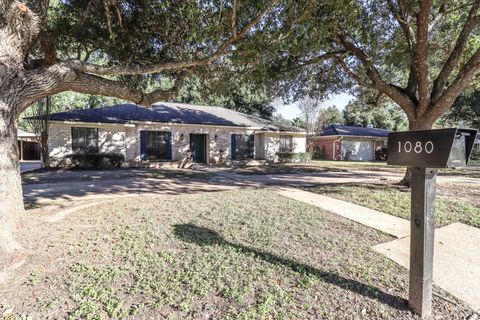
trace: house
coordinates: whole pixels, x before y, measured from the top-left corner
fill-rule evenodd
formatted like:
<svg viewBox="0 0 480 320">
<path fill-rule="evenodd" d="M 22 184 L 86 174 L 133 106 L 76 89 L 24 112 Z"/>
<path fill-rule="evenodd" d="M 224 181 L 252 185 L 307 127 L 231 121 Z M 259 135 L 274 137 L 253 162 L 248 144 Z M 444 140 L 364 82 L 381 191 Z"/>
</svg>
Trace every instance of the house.
<svg viewBox="0 0 480 320">
<path fill-rule="evenodd" d="M 37 161 L 41 159 L 40 145 L 37 139 L 37 136 L 33 133 L 27 132 L 17 128 L 17 136 L 19 155 L 19 161 Z"/>
<path fill-rule="evenodd" d="M 253 159 L 273 161 L 277 161 L 279 152 L 304 153 L 306 146 L 306 132 L 302 129 L 285 125 L 220 107 L 160 102 L 148 108 L 132 104 L 124 104 L 95 109 L 88 109 L 50 114 L 49 149 L 52 160 L 60 160 L 68 155 L 78 153 L 95 153 L 122 154 L 127 163 L 171 161 L 191 161 L 199 163 L 224 163 L 237 160 L 249 160 Z"/>
<path fill-rule="evenodd" d="M 314 150 L 322 155 L 325 160 L 341 160 L 364 161 L 370 161 L 377 160 L 376 152 L 387 146 L 388 130 L 373 128 L 358 127 L 339 125 L 331 125 L 324 128 L 319 135 L 312 138 L 312 143 Z"/>
</svg>

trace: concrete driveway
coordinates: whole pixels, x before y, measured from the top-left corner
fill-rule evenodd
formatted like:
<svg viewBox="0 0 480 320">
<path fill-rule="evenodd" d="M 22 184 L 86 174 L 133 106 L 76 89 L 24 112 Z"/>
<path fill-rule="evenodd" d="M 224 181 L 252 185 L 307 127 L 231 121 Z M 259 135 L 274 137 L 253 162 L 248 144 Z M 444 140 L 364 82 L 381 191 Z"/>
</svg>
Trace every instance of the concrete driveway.
<svg viewBox="0 0 480 320">
<path fill-rule="evenodd" d="M 384 180 L 399 181 L 403 174 L 386 172 L 368 171 L 358 171 L 336 172 L 279 174 L 259 175 L 240 175 L 227 170 L 211 173 L 203 177 L 161 178 L 148 178 L 135 176 L 135 170 L 131 169 L 132 174 L 124 178 L 115 176 L 115 172 L 89 171 L 57 172 L 58 178 L 53 182 L 27 184 L 23 185 L 25 202 L 44 202 L 60 200 L 99 199 L 110 198 L 120 196 L 131 196 L 143 194 L 178 194 L 227 190 L 244 187 L 297 187 L 337 183 L 374 183 Z M 464 177 L 439 177 L 439 183 L 455 183 L 478 184 L 479 179 Z"/>
<path fill-rule="evenodd" d="M 27 184 L 23 186 L 24 198 L 25 202 L 30 203 L 43 203 L 55 201 L 87 200 L 104 199 L 119 197 L 128 197 L 140 195 L 173 195 L 208 192 L 229 190 L 242 187 L 246 187 L 246 185 L 240 182 L 234 182 L 228 178 L 218 177 L 212 177 L 208 179 L 194 178 L 136 178 L 89 180 L 85 181 L 79 180 L 69 180 L 67 177 L 64 182 L 41 183 Z"/>
</svg>

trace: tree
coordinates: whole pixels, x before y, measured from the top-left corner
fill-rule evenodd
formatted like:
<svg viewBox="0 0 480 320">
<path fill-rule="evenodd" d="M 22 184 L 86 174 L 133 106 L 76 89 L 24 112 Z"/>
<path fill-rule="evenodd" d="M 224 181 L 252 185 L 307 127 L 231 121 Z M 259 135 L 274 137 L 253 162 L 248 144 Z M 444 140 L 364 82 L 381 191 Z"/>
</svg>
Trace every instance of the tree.
<svg viewBox="0 0 480 320">
<path fill-rule="evenodd" d="M 275 109 L 272 104 L 273 99 L 264 85 L 251 83 L 243 77 L 233 75 L 229 72 L 222 74 L 220 79 L 201 79 L 198 77 L 190 77 L 184 81 L 184 85 L 174 100 L 178 102 L 219 106 L 236 111 L 261 117 L 267 119 L 271 119 Z"/>
<path fill-rule="evenodd" d="M 379 128 L 394 131 L 402 131 L 407 129 L 408 125 L 407 119 L 399 107 L 388 103 L 383 105 L 375 106 L 364 104 L 358 100 L 353 100 L 348 103 L 343 112 L 343 114 L 345 121 L 344 123 L 349 126 L 353 126 L 366 127 L 371 126 L 375 128 Z"/>
<path fill-rule="evenodd" d="M 344 117 L 341 111 L 335 106 L 331 106 L 322 110 L 319 119 L 319 126 L 318 124 L 319 129 L 322 129 L 329 125 L 338 124 L 340 124 L 338 125 L 344 124 Z"/>
<path fill-rule="evenodd" d="M 306 128 L 305 123 L 302 118 L 298 117 L 294 117 L 296 118 L 292 119 L 291 124 L 292 126 L 300 128 Z"/>
<path fill-rule="evenodd" d="M 348 88 L 359 86 L 375 91 L 379 95 L 388 97 L 405 112 L 411 130 L 430 129 L 437 119 L 449 109 L 457 97 L 467 88 L 475 84 L 475 79 L 480 68 L 480 42 L 478 36 L 480 0 L 422 1 L 391 0 L 381 1 L 364 1 L 344 0 L 342 1 L 324 1 L 312 3 L 310 17 L 296 24 L 291 32 L 301 37 L 299 41 L 286 47 L 272 69 L 274 74 L 285 72 L 290 74 L 293 90 L 303 92 L 308 89 L 318 90 L 323 80 L 322 74 L 336 80 L 337 85 L 330 82 L 329 90 L 337 90 L 341 87 Z M 409 184 L 409 174 L 407 173 L 403 182 Z"/>
<path fill-rule="evenodd" d="M 272 118 L 272 120 L 278 123 L 289 126 L 290 125 L 292 124 L 292 121 L 288 119 L 283 117 L 280 113 L 275 113 Z"/>
<path fill-rule="evenodd" d="M 480 129 L 480 91 L 474 91 L 470 93 L 465 93 L 459 96 L 456 100 L 451 109 L 446 113 L 439 119 L 438 124 L 442 126 L 451 127 L 459 126 L 464 127 L 469 127 L 473 128 Z"/>
<path fill-rule="evenodd" d="M 16 122 L 20 114 L 36 102 L 48 96 L 67 91 L 115 97 L 147 106 L 159 100 L 171 100 L 182 86 L 182 82 L 188 73 L 208 73 L 209 66 L 223 63 L 222 58 L 240 56 L 259 37 L 268 34 L 268 26 L 276 27 L 272 21 L 287 7 L 278 0 L 268 1 L 210 1 L 202 3 L 191 1 L 177 2 L 155 1 L 94 1 L 68 0 L 51 3 L 47 0 L 20 2 L 16 0 L 0 0 L 0 36 L 2 43 L 0 50 L 0 204 L 0 248 L 10 254 L 22 248 L 13 236 L 16 222 L 24 210 L 20 175 L 18 168 L 18 154 L 16 138 Z M 169 88 L 160 87 L 148 92 L 144 91 L 148 79 L 171 79 L 173 85 Z M 104 59 L 102 64 L 88 62 L 92 55 L 97 55 L 96 59 Z M 269 14 L 275 9 L 276 16 Z"/>
<path fill-rule="evenodd" d="M 304 124 L 305 128 L 307 132 L 307 140 L 311 136 L 316 134 L 319 129 L 319 124 L 320 116 L 324 108 L 323 102 L 320 100 L 312 98 L 307 96 L 302 99 L 298 102 L 298 109 L 300 110 L 301 118 Z"/>
</svg>

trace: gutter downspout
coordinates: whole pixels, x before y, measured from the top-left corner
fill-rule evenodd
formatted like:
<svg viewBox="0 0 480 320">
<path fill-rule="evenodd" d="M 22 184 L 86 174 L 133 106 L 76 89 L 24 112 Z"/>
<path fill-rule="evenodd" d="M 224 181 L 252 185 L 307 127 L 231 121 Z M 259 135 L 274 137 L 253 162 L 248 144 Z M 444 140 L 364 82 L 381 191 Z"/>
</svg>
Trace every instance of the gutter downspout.
<svg viewBox="0 0 480 320">
<path fill-rule="evenodd" d="M 333 146 L 333 159 L 334 161 L 338 160 L 336 158 L 335 152 L 336 154 L 336 142 L 340 142 L 343 138 L 343 136 L 339 136 L 341 137 L 339 138 L 335 140 L 334 139 Z"/>
</svg>

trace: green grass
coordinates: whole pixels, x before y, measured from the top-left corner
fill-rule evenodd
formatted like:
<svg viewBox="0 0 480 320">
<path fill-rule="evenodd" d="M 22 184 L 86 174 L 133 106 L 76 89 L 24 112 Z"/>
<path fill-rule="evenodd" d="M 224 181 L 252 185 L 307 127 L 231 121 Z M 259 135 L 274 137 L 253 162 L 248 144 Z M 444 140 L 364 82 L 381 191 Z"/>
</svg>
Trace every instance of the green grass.
<svg viewBox="0 0 480 320">
<path fill-rule="evenodd" d="M 405 167 L 393 166 L 389 166 L 384 162 L 371 162 L 339 161 L 316 160 L 308 162 L 300 163 L 272 164 L 261 166 L 244 166 L 235 168 L 235 172 L 244 175 L 276 174 L 295 173 L 312 173 L 335 172 L 360 171 L 377 171 L 402 174 L 406 171 Z M 439 169 L 439 176 L 457 176 L 475 178 L 480 178 L 480 169 L 476 168 L 462 168 L 458 169 Z M 475 164 L 474 161 L 469 164 Z"/>
<path fill-rule="evenodd" d="M 328 185 L 311 188 L 307 190 L 350 202 L 406 219 L 410 219 L 410 189 L 401 187 L 383 184 L 376 185 L 372 184 L 368 185 L 356 184 L 342 184 L 338 185 Z M 462 222 L 476 227 L 480 227 L 480 203 L 465 199 L 458 196 L 440 195 L 436 195 L 436 209 L 435 216 L 437 225 L 445 225 L 456 222 Z"/>
<path fill-rule="evenodd" d="M 7 286 L 7 292 L 0 287 L 0 296 L 16 306 L 16 312 L 38 318 L 101 319 L 146 318 L 195 319 L 356 319 L 361 317 L 371 319 L 412 319 L 412 315 L 406 308 L 408 271 L 370 249 L 375 244 L 392 240 L 386 235 L 309 205 L 291 200 L 267 190 L 244 190 L 227 192 L 165 197 L 148 197 L 118 200 L 102 207 L 80 211 L 53 225 L 43 224 L 25 235 L 24 241 L 29 244 L 33 259 Z M 466 309 L 435 298 L 435 316 L 459 320 L 468 314 Z"/>
</svg>

